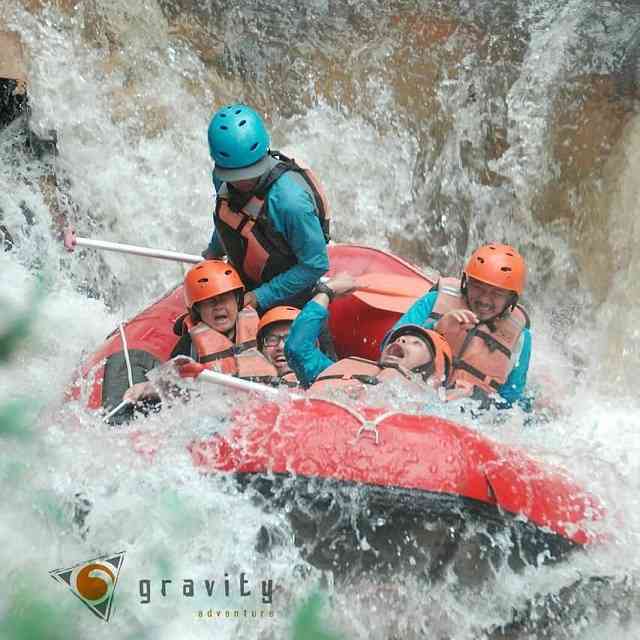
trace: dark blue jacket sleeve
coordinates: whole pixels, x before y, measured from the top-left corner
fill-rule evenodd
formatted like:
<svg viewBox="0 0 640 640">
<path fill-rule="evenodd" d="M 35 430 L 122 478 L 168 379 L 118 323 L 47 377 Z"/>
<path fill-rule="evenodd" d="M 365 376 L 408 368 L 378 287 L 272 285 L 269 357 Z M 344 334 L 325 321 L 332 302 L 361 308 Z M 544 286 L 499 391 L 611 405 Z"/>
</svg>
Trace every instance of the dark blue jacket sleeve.
<svg viewBox="0 0 640 640">
<path fill-rule="evenodd" d="M 296 265 L 254 290 L 259 308 L 264 309 L 270 308 L 279 302 L 314 286 L 318 279 L 328 271 L 329 263 L 326 244 L 316 209 L 315 201 L 309 189 L 304 188 L 290 174 L 285 174 L 270 188 L 268 196 L 268 214 L 276 230 L 281 233 L 287 242 L 297 259 Z"/>
<path fill-rule="evenodd" d="M 285 354 L 288 362 L 302 386 L 306 388 L 312 384 L 320 373 L 334 363 L 318 347 L 318 337 L 328 318 L 328 310 L 311 299 L 304 307 L 293 323 L 285 344 Z"/>
</svg>

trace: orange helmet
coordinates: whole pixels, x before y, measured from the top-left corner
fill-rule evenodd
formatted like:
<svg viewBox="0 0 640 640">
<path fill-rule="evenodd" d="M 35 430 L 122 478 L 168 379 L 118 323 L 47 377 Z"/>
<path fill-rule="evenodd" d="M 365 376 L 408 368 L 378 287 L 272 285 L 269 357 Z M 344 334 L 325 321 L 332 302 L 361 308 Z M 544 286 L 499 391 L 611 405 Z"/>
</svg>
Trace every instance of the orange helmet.
<svg viewBox="0 0 640 640">
<path fill-rule="evenodd" d="M 391 332 L 386 340 L 387 345 L 399 337 L 406 334 L 415 335 L 425 338 L 427 343 L 430 348 L 432 356 L 432 363 L 426 366 L 426 369 L 419 368 L 421 373 L 427 378 L 435 375 L 439 383 L 445 386 L 452 369 L 453 357 L 452 349 L 446 339 L 436 331 L 428 329 L 419 325 L 409 324 L 398 327 L 395 331 Z"/>
<path fill-rule="evenodd" d="M 257 334 L 258 342 L 261 342 L 262 335 L 264 330 L 271 325 L 281 322 L 293 322 L 300 312 L 300 309 L 289 306 L 277 306 L 266 312 L 261 318 L 258 325 Z"/>
<path fill-rule="evenodd" d="M 232 291 L 237 291 L 242 294 L 245 288 L 236 270 L 228 263 L 218 260 L 206 260 L 197 264 L 188 271 L 184 280 L 184 296 L 185 304 L 190 311 L 195 303 Z M 239 307 L 243 306 L 239 300 Z"/>
<path fill-rule="evenodd" d="M 527 271 L 524 259 L 512 246 L 501 244 L 489 244 L 479 248 L 471 255 L 463 273 L 466 277 L 503 289 L 515 292 L 518 296 L 523 293 L 526 282 Z"/>
</svg>

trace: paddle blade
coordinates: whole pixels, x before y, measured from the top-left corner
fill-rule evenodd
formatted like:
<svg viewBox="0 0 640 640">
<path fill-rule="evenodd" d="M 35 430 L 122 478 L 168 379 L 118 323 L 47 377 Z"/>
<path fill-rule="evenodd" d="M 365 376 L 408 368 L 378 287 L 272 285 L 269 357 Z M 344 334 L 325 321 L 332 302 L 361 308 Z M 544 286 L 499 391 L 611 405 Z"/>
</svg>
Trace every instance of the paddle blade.
<svg viewBox="0 0 640 640">
<path fill-rule="evenodd" d="M 418 298 L 426 294 L 432 287 L 432 283 L 426 279 L 415 276 L 408 276 L 395 274 L 375 273 L 369 273 L 356 277 L 357 287 L 358 290 L 387 295 Z"/>
<path fill-rule="evenodd" d="M 390 295 L 357 290 L 355 290 L 352 295 L 371 307 L 378 309 L 404 314 L 416 302 L 417 298 L 397 295 Z"/>
<path fill-rule="evenodd" d="M 405 313 L 417 299 L 425 295 L 433 287 L 431 282 L 417 276 L 408 276 L 395 274 L 375 273 L 369 273 L 356 277 L 357 287 L 353 295 L 370 306 L 381 309 L 401 313 Z"/>
</svg>

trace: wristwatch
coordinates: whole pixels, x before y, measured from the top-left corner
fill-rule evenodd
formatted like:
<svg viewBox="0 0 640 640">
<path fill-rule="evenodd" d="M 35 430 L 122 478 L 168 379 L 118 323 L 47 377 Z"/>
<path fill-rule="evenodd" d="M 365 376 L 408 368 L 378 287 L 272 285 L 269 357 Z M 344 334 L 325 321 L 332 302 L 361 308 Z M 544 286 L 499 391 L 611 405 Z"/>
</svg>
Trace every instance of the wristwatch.
<svg viewBox="0 0 640 640">
<path fill-rule="evenodd" d="M 319 293 L 323 293 L 327 295 L 329 299 L 329 303 L 333 301 L 335 297 L 335 292 L 326 284 L 326 280 L 320 279 L 316 284 L 312 292 L 314 296 Z"/>
</svg>

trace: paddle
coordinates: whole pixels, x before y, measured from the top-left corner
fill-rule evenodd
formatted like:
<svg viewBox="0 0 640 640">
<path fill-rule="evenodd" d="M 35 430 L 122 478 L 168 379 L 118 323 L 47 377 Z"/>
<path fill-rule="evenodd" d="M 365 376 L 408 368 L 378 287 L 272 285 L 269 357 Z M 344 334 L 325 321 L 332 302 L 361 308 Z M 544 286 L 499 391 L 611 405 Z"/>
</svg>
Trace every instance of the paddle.
<svg viewBox="0 0 640 640">
<path fill-rule="evenodd" d="M 415 276 L 406 276 L 397 274 L 369 273 L 356 277 L 357 288 L 352 294 L 357 298 L 368 305 L 379 309 L 401 313 L 408 311 L 415 301 L 425 295 L 432 288 L 433 283 L 428 280 Z"/>
<path fill-rule="evenodd" d="M 269 397 L 282 396 L 282 389 L 251 381 L 242 379 L 229 375 L 207 369 L 203 364 L 197 362 L 191 358 L 186 356 L 177 356 L 172 360 L 179 369 L 180 377 L 187 378 L 194 378 L 200 381 L 227 387 L 233 389 L 257 393 Z M 295 394 L 288 393 L 288 397 L 302 397 Z"/>
<path fill-rule="evenodd" d="M 82 247 L 92 248 L 129 254 L 195 264 L 205 260 L 202 256 L 165 250 L 155 249 L 133 245 L 112 242 L 96 240 L 80 237 L 76 237 L 76 245 Z"/>
<path fill-rule="evenodd" d="M 281 392 L 277 388 L 258 383 L 245 380 L 221 373 L 209 370 L 205 370 L 197 376 L 197 380 L 226 387 L 231 389 L 235 389 L 249 392 L 253 392 L 270 397 L 279 396 Z"/>
<path fill-rule="evenodd" d="M 271 386 L 242 379 L 226 374 L 221 373 L 206 369 L 205 365 L 199 363 L 187 356 L 177 356 L 172 361 L 178 368 L 181 377 L 186 378 L 193 378 L 200 382 L 204 382 L 242 391 L 257 393 L 267 397 L 282 397 L 282 390 Z M 103 417 L 103 421 L 107 422 L 117 413 L 125 407 L 134 403 L 128 400 L 124 400 Z M 295 398 L 302 398 L 299 394 L 287 393 L 288 397 Z"/>
<path fill-rule="evenodd" d="M 124 400 L 103 417 L 104 422 L 108 423 L 111 418 L 122 409 L 127 406 L 134 403 L 128 400 Z"/>
</svg>

